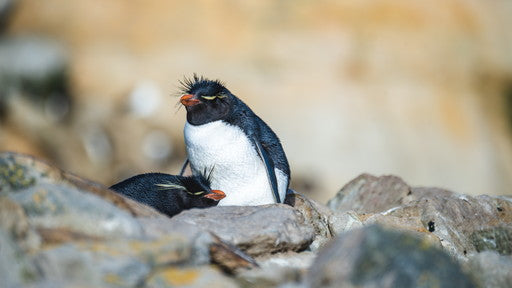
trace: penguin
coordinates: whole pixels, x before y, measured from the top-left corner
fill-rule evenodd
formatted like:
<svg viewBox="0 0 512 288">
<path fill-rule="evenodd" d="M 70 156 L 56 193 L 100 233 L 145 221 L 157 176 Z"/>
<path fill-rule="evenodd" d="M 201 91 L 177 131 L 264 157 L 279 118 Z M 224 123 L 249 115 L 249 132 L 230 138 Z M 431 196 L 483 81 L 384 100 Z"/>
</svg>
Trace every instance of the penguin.
<svg viewBox="0 0 512 288">
<path fill-rule="evenodd" d="M 233 205 L 239 206 L 246 205 L 260 205 L 283 202 L 287 192 L 290 180 L 290 168 L 284 150 L 278 137 L 266 123 L 259 117 L 241 100 L 229 91 L 221 81 L 208 79 L 194 74 L 192 78 L 186 78 L 180 82 L 182 86 L 180 102 L 186 109 L 186 122 L 184 128 L 184 134 L 187 156 L 181 175 L 189 164 L 194 175 L 205 169 L 215 168 L 211 175 L 210 184 L 212 188 L 221 190 L 226 193 L 226 197 L 219 201 L 218 206 Z"/>
<path fill-rule="evenodd" d="M 134 176 L 111 186 L 109 189 L 154 208 L 158 211 L 171 217 L 185 210 L 193 208 L 204 208 L 216 206 L 219 200 L 226 196 L 222 191 L 210 189 L 208 180 L 200 174 L 186 177 L 161 173 L 147 173 Z"/>
</svg>

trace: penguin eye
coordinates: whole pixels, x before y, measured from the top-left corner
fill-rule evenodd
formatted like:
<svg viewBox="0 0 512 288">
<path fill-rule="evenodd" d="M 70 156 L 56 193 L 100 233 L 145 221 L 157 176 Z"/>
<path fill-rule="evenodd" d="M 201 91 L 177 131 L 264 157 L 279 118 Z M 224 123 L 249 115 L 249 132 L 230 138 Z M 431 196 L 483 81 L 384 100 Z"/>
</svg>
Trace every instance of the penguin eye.
<svg viewBox="0 0 512 288">
<path fill-rule="evenodd" d="M 200 96 L 203 98 L 207 100 L 213 100 L 219 96 Z"/>
<path fill-rule="evenodd" d="M 206 192 L 202 191 L 194 192 L 187 191 L 187 193 L 193 195 L 197 196 L 202 194 Z"/>
</svg>

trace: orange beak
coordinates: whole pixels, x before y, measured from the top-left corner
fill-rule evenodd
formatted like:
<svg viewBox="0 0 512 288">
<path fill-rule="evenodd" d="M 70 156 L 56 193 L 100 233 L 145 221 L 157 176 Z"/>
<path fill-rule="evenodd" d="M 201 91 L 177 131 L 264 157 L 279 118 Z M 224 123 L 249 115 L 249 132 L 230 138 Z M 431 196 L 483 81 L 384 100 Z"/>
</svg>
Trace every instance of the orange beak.
<svg viewBox="0 0 512 288">
<path fill-rule="evenodd" d="M 201 102 L 199 100 L 193 97 L 195 96 L 191 94 L 184 94 L 180 99 L 181 104 L 182 104 L 185 106 L 190 107 L 195 105 Z"/>
<path fill-rule="evenodd" d="M 212 190 L 211 193 L 205 195 L 202 197 L 208 198 L 213 200 L 218 201 L 226 197 L 225 193 L 223 191 L 219 190 Z"/>
</svg>

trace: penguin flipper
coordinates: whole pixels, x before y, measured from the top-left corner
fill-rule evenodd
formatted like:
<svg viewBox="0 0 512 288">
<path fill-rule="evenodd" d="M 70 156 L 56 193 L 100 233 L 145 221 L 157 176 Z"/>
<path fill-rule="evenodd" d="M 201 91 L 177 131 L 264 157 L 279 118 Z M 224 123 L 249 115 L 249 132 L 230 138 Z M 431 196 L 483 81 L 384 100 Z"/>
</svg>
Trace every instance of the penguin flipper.
<svg viewBox="0 0 512 288">
<path fill-rule="evenodd" d="M 278 203 L 282 203 L 280 197 L 278 189 L 277 181 L 274 168 L 274 164 L 267 151 L 257 139 L 254 138 L 252 139 L 256 147 L 256 149 L 260 157 L 264 163 L 266 170 L 268 179 L 276 201 Z"/>
<path fill-rule="evenodd" d="M 184 173 L 187 167 L 187 165 L 188 167 L 190 163 L 188 158 L 186 158 L 180 171 L 179 176 L 183 176 Z"/>
</svg>

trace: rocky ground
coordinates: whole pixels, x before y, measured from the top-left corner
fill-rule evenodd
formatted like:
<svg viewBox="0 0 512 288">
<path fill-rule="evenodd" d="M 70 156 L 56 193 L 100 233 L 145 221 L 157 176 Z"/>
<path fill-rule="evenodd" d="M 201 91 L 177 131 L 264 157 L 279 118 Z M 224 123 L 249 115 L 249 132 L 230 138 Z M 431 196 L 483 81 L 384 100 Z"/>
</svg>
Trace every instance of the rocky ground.
<svg viewBox="0 0 512 288">
<path fill-rule="evenodd" d="M 80 178 L 29 156 L 5 152 L 0 154 L 0 276 L 2 287 L 265 287 L 509 287 L 512 281 L 512 198 L 483 196 L 472 197 L 436 188 L 410 187 L 398 177 L 361 175 L 346 185 L 325 205 L 317 203 L 298 193 L 288 196 L 287 203 L 252 207 L 218 207 L 188 210 L 170 219 L 145 206 L 124 198 L 100 185 Z"/>
</svg>

